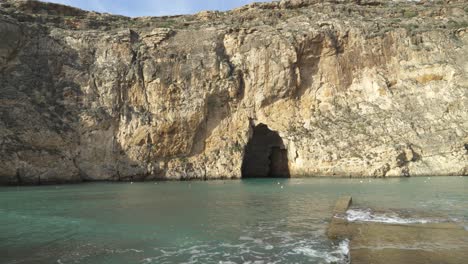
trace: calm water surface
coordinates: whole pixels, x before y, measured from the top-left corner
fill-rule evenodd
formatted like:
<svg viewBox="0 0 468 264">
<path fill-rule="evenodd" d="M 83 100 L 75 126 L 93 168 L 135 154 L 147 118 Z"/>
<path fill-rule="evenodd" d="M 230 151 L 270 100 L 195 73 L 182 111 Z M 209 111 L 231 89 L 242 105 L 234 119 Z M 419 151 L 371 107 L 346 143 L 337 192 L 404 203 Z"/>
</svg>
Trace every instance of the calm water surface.
<svg viewBox="0 0 468 264">
<path fill-rule="evenodd" d="M 75 185 L 27 187 L 0 187 L 0 264 L 25 263 L 85 263 L 95 264 L 144 263 L 312 263 L 346 263 L 342 247 L 344 243 L 329 241 L 324 234 L 335 200 L 342 195 L 352 195 L 356 207 L 383 210 L 403 210 L 407 212 L 434 214 L 447 219 L 456 221 L 465 226 L 468 221 L 468 177 L 425 177 L 381 180 L 345 179 L 257 179 L 237 181 L 133 183 L 98 183 Z"/>
</svg>

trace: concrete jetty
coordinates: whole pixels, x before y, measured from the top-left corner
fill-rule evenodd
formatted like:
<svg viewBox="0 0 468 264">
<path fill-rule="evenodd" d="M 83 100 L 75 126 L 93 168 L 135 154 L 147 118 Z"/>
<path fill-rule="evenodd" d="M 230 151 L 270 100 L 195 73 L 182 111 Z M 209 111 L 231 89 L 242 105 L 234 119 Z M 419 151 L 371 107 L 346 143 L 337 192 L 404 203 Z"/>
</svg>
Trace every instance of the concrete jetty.
<svg viewBox="0 0 468 264">
<path fill-rule="evenodd" d="M 346 213 L 352 201 L 351 197 L 342 197 L 337 202 L 333 214 L 334 214 L 327 232 L 331 239 L 350 239 L 350 264 L 357 264 L 457 264 L 468 263 L 468 232 L 461 226 L 454 223 L 401 224 L 395 224 L 368 222 L 350 222 L 346 220 Z"/>
</svg>

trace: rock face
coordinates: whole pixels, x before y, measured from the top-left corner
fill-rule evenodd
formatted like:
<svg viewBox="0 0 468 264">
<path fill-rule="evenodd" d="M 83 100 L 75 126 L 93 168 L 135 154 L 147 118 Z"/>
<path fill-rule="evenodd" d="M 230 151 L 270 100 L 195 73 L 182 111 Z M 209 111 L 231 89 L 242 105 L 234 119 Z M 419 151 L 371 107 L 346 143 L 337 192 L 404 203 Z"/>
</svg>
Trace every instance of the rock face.
<svg viewBox="0 0 468 264">
<path fill-rule="evenodd" d="M 28 184 L 96 180 L 123 180 L 240 178 L 245 149 L 256 126 L 263 124 L 280 136 L 284 143 L 291 177 L 312 176 L 383 177 L 429 175 L 468 175 L 468 12 L 465 1 L 317 1 L 297 0 L 249 5 L 229 12 L 204 12 L 190 16 L 130 18 L 84 11 L 69 7 L 32 1 L 7 0 L 0 3 L 0 182 Z"/>
</svg>

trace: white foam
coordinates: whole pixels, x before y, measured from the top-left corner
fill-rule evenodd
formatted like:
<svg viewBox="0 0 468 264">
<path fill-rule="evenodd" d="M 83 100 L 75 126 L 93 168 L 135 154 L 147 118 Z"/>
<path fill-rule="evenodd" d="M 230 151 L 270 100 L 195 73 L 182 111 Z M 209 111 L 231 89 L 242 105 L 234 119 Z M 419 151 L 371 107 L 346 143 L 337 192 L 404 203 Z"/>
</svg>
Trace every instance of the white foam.
<svg viewBox="0 0 468 264">
<path fill-rule="evenodd" d="M 335 262 L 335 263 L 341 260 L 340 258 L 333 256 L 330 254 L 326 252 L 322 252 L 308 247 L 299 247 L 293 250 L 296 253 L 302 254 L 313 258 L 319 258 L 323 259 L 328 263 Z"/>
<path fill-rule="evenodd" d="M 346 239 L 346 240 L 341 241 L 339 245 L 339 252 L 343 255 L 347 257 L 349 256 L 349 240 Z"/>
<path fill-rule="evenodd" d="M 339 263 L 344 264 L 349 263 L 349 240 L 345 240 L 340 242 L 336 250 L 329 252 L 316 250 L 312 248 L 305 246 L 301 246 L 292 250 L 296 253 L 305 255 L 309 257 L 322 259 L 326 261 L 326 263 Z"/>
<path fill-rule="evenodd" d="M 351 222 L 375 222 L 395 224 L 416 224 L 414 223 L 424 224 L 432 222 L 436 222 L 430 219 L 414 218 L 403 218 L 399 216 L 394 213 L 374 213 L 368 209 L 365 210 L 361 209 L 349 209 L 346 214 L 346 219 Z"/>
</svg>

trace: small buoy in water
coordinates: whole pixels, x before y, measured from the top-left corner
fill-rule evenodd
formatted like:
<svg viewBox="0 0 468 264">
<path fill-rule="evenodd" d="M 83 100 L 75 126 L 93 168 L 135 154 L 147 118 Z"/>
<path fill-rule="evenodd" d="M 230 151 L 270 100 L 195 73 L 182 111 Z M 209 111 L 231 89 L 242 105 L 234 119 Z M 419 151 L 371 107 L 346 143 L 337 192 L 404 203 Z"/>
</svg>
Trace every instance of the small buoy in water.
<svg viewBox="0 0 468 264">
<path fill-rule="evenodd" d="M 281 188 L 282 190 L 284 186 L 281 186 Z"/>
<path fill-rule="evenodd" d="M 130 183 L 133 184 L 133 182 Z"/>
<path fill-rule="evenodd" d="M 363 183 L 362 179 L 360 182 L 361 183 Z"/>
<path fill-rule="evenodd" d="M 278 185 L 280 185 L 280 182 L 277 182 Z"/>
</svg>

